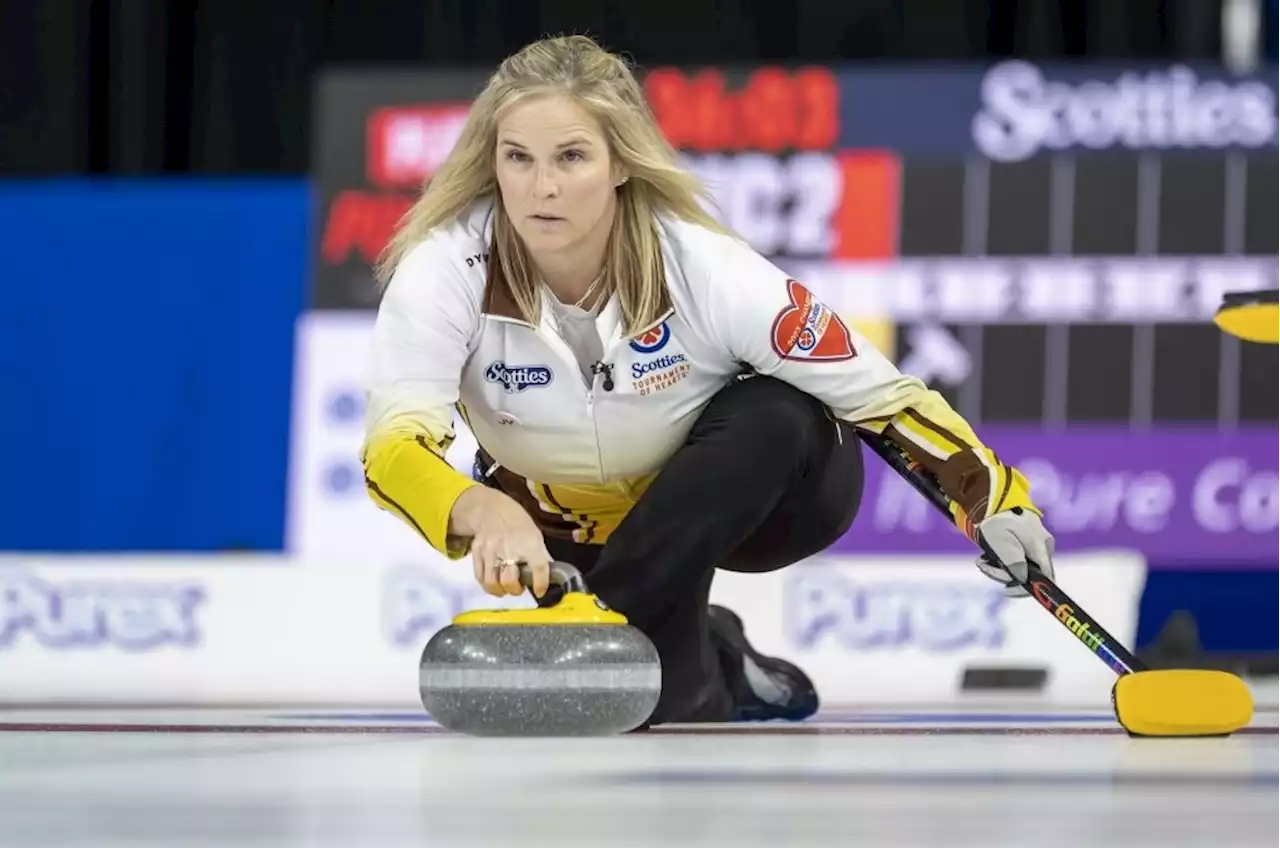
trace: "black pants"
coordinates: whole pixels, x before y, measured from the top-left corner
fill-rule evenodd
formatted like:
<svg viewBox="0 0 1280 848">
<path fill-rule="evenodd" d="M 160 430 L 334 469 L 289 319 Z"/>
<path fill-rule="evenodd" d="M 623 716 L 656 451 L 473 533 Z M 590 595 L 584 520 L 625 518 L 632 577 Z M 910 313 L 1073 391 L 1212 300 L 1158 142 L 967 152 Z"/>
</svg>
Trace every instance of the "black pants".
<svg viewBox="0 0 1280 848">
<path fill-rule="evenodd" d="M 650 722 L 723 721 L 730 717 L 735 700 L 709 636 L 708 597 L 716 568 L 739 572 L 773 572 L 825 549 L 849 529 L 862 498 L 863 470 L 860 443 L 851 426 L 833 421 L 824 406 L 807 394 L 773 378 L 756 376 L 729 384 L 712 399 L 695 424 L 686 443 L 673 456 L 603 547 L 548 539 L 551 556 L 581 569 L 592 592 L 624 615 L 653 641 L 663 664 L 662 695 Z"/>
</svg>

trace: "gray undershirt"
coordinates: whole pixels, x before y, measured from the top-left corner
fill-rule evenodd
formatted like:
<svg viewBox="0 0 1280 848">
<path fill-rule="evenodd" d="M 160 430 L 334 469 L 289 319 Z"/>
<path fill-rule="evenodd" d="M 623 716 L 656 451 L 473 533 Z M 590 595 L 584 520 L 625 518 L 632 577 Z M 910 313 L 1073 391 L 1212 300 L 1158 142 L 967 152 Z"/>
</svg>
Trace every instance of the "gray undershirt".
<svg viewBox="0 0 1280 848">
<path fill-rule="evenodd" d="M 554 318 L 561 336 L 573 352 L 584 379 L 589 386 L 594 382 L 593 365 L 601 360 L 603 355 L 603 343 L 596 325 L 596 319 L 600 310 L 607 298 L 602 298 L 591 311 L 561 303 L 553 297 L 550 300 L 555 314 Z"/>
</svg>

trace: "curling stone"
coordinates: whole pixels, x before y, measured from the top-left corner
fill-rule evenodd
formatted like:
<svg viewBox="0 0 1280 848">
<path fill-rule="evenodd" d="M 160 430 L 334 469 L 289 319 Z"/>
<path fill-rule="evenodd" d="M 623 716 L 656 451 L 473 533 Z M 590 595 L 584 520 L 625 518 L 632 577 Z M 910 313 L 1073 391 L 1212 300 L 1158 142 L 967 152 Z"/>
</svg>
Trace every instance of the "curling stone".
<svg viewBox="0 0 1280 848">
<path fill-rule="evenodd" d="M 601 736 L 625 733 L 643 725 L 656 707 L 661 689 L 661 668 L 656 648 L 642 632 L 628 624 L 626 618 L 589 593 L 581 573 L 566 563 L 551 564 L 551 582 L 563 588 L 563 598 L 553 606 L 526 609 L 486 610 L 463 613 L 429 640 L 420 658 L 420 700 L 430 717 L 450 731 L 479 736 Z M 531 586 L 531 573 L 522 565 L 520 579 L 524 586 Z"/>
<path fill-rule="evenodd" d="M 1214 316 L 1214 321 L 1221 330 L 1245 341 L 1267 344 L 1280 344 L 1280 306 L 1276 288 L 1262 290 L 1233 292 L 1225 295 L 1222 304 Z"/>
</svg>

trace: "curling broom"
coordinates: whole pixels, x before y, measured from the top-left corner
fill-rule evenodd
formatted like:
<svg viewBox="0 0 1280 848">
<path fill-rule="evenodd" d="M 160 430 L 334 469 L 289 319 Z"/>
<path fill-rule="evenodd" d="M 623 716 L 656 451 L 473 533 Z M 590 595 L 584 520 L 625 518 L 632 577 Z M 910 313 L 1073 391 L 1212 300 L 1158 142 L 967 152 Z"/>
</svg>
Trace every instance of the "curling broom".
<svg viewBox="0 0 1280 848">
<path fill-rule="evenodd" d="M 1028 563 L 1028 580 L 1022 584 L 1039 604 L 1120 676 L 1112 690 L 1112 705 L 1119 723 L 1132 736 L 1165 737 L 1226 736 L 1246 726 L 1253 717 L 1253 701 L 1249 688 L 1241 678 L 1223 671 L 1182 669 L 1149 670 L 1034 563 Z M 862 440 L 948 518 L 953 520 L 953 504 L 932 475 L 886 437 L 859 430 Z M 974 538 L 992 564 L 1004 566 L 976 531 Z"/>
</svg>

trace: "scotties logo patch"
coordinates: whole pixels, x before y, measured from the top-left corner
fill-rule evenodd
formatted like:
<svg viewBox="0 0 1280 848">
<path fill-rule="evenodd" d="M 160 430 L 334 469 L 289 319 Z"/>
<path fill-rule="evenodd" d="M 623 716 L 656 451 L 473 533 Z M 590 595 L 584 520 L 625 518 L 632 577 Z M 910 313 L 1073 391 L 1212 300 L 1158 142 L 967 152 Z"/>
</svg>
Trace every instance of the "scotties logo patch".
<svg viewBox="0 0 1280 848">
<path fill-rule="evenodd" d="M 771 342 L 776 353 L 784 359 L 800 361 L 841 361 L 851 359 L 856 355 L 849 331 L 837 315 L 819 301 L 798 281 L 789 278 L 787 282 L 790 304 L 779 312 L 772 325 Z"/>
<path fill-rule="evenodd" d="M 684 380 L 689 375 L 691 367 L 686 354 L 676 353 L 659 356 L 651 360 L 634 362 L 631 367 L 632 386 L 635 393 L 644 396 L 665 390 Z"/>
<path fill-rule="evenodd" d="M 490 364 L 485 371 L 485 378 L 488 382 L 501 384 L 507 394 L 518 394 L 530 389 L 548 386 L 552 382 L 553 376 L 551 369 L 545 366 L 533 365 L 512 366 L 499 361 Z"/>
</svg>

